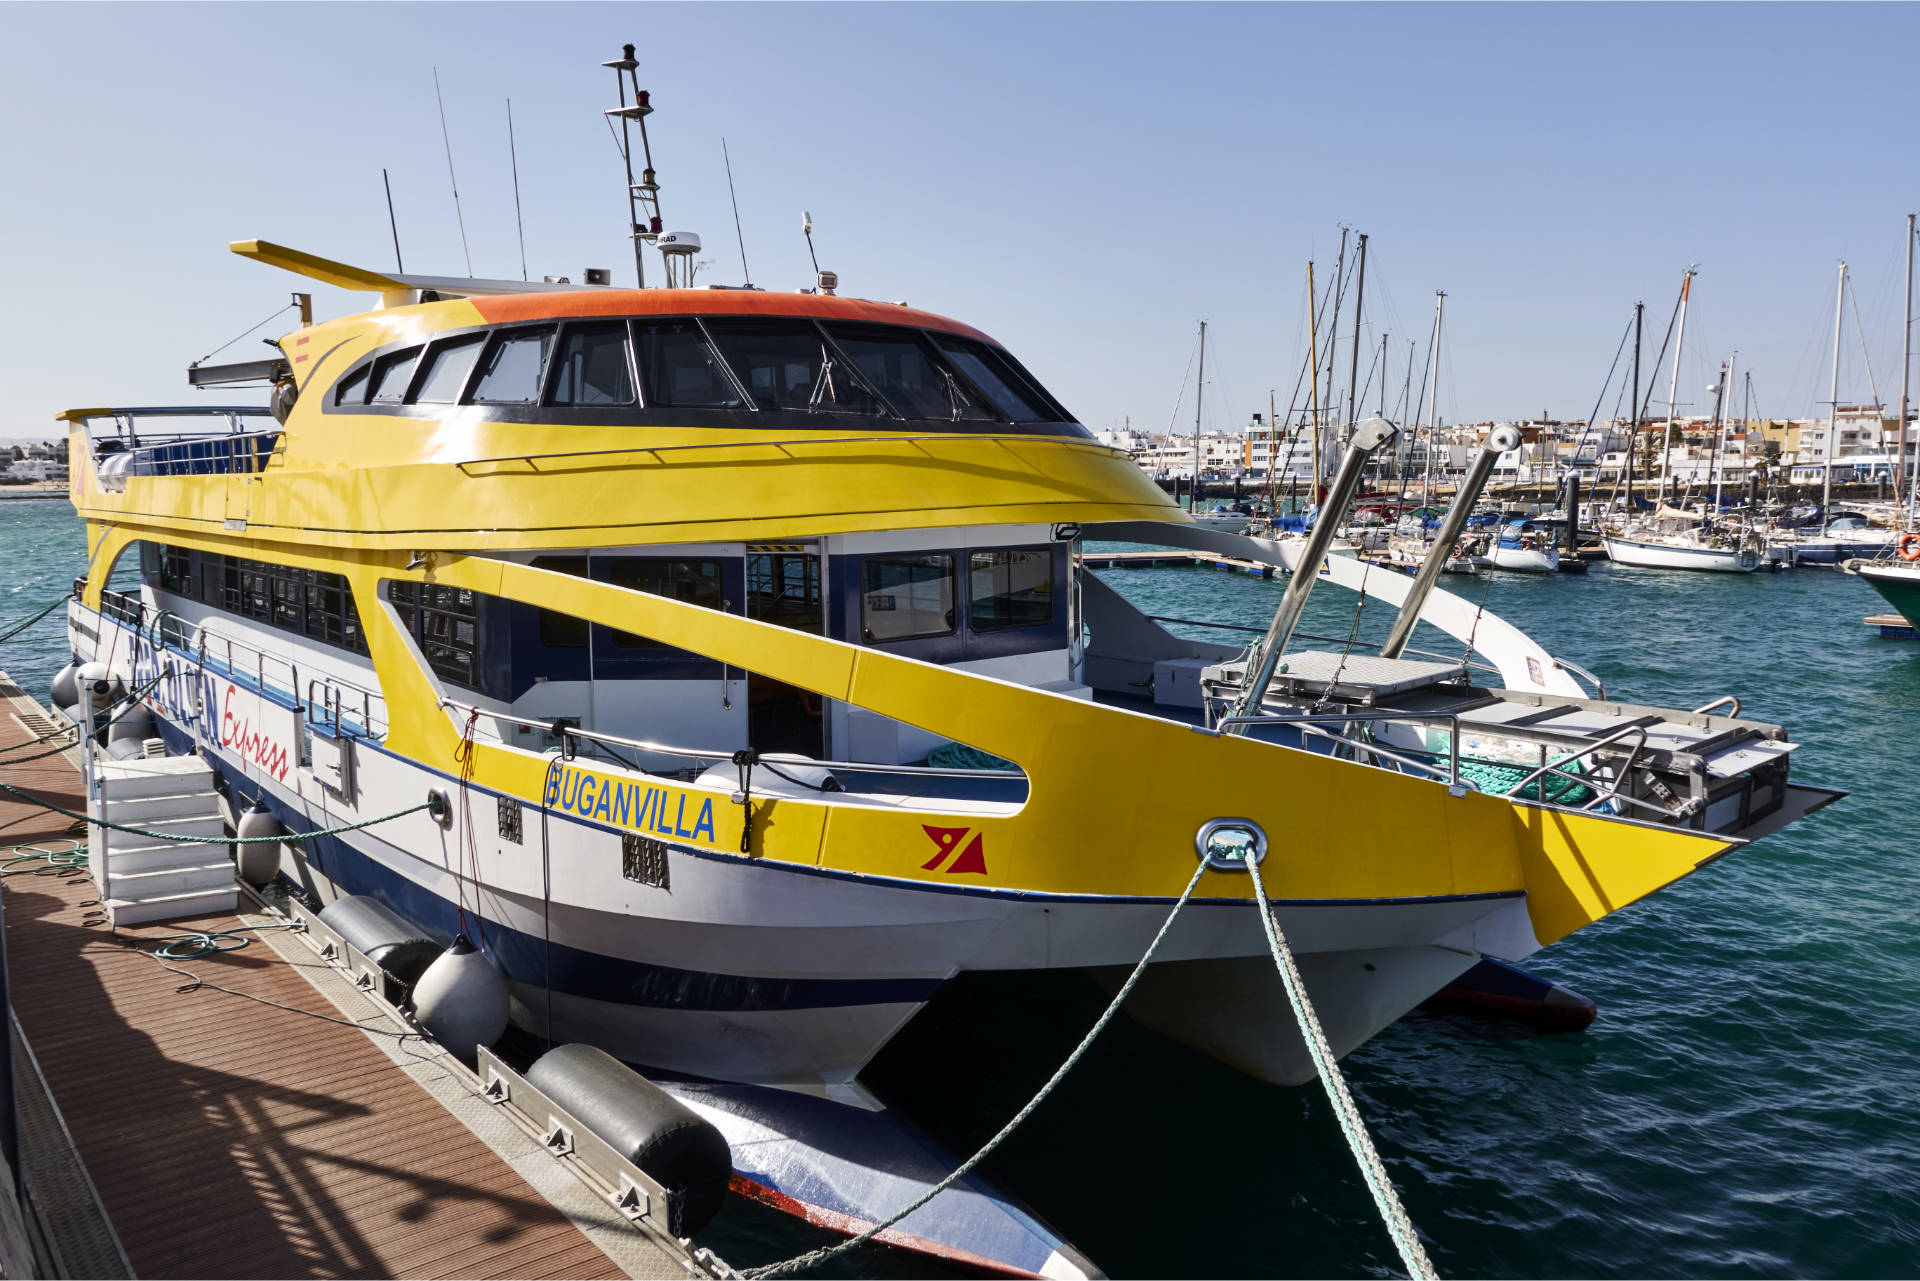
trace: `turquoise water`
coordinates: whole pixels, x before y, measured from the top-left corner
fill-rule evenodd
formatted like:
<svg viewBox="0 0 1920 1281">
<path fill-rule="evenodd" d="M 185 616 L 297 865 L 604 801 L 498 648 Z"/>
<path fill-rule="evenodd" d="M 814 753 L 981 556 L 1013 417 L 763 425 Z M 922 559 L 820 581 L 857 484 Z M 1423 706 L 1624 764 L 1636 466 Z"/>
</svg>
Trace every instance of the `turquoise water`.
<svg viewBox="0 0 1920 1281">
<path fill-rule="evenodd" d="M 1617 698 L 1686 707 L 1737 692 L 1748 716 L 1785 723 L 1798 743 L 1795 778 L 1854 790 L 1848 799 L 1543 952 L 1529 966 L 1597 1001 L 1601 1019 L 1584 1032 L 1537 1037 L 1470 1021 L 1413 1015 L 1345 1061 L 1356 1095 L 1441 1273 L 1466 1276 L 1879 1276 L 1920 1274 L 1920 997 L 1920 931 L 1911 837 L 1920 767 L 1906 739 L 1920 707 L 1920 644 L 1881 641 L 1858 621 L 1884 604 L 1860 581 L 1820 569 L 1773 576 L 1669 575 L 1599 566 L 1585 578 L 1496 575 L 1462 587 L 1556 652 L 1597 672 Z M 1398 1267 L 1318 1090 L 1265 1088 L 1120 1022 L 988 1168 L 1116 1276 L 1382 1275 Z M 958 1150 L 988 1136 L 1093 1020 L 1103 1002 L 1093 991 L 1010 1017 L 967 1056 L 912 1064 L 925 1087 L 944 1093 L 938 1133 Z M 0 504 L 0 629 L 65 591 L 84 561 L 81 531 L 64 502 Z M 1105 576 L 1153 613 L 1264 625 L 1285 584 L 1197 568 L 1107 572 Z M 817 1242 L 806 1229 L 735 1207 L 710 1232 L 714 1246 L 739 1264 L 762 1262 Z M 0 649 L 0 663 L 37 696 L 65 657 L 59 627 L 44 625 Z M 1353 597 L 1323 584 L 1305 628 L 1345 636 Z M 1391 612 L 1375 605 L 1362 612 L 1362 635 L 1382 633 Z M 872 1260 L 860 1272 L 914 1272 L 898 1260 Z M 1424 631 L 1415 645 L 1459 649 Z"/>
</svg>

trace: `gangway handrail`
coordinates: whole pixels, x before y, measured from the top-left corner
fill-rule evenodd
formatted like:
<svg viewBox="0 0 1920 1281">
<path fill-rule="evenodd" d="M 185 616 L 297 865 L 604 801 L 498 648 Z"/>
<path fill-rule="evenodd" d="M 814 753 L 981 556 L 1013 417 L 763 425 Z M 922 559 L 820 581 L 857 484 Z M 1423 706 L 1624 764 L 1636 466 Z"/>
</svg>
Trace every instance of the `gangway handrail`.
<svg viewBox="0 0 1920 1281">
<path fill-rule="evenodd" d="M 1638 734 L 1640 739 L 1616 773 L 1616 778 L 1608 794 L 1599 796 L 1581 809 L 1589 809 L 1617 793 L 1620 785 L 1645 745 L 1647 737 L 1647 727 L 1638 724 L 1624 726 L 1600 739 L 1553 762 L 1545 764 L 1528 774 L 1504 794 L 1510 797 L 1518 797 L 1523 789 L 1548 774 L 1590 786 L 1593 779 L 1565 773 L 1563 768 L 1629 735 Z M 1545 803 L 1544 793 L 1540 800 Z"/>
<path fill-rule="evenodd" d="M 1730 719 L 1739 717 L 1741 702 L 1737 695 L 1729 694 L 1692 710 L 1691 715 L 1705 715 L 1711 713 L 1714 709 L 1728 704 L 1732 704 L 1732 710 L 1728 715 Z"/>
</svg>

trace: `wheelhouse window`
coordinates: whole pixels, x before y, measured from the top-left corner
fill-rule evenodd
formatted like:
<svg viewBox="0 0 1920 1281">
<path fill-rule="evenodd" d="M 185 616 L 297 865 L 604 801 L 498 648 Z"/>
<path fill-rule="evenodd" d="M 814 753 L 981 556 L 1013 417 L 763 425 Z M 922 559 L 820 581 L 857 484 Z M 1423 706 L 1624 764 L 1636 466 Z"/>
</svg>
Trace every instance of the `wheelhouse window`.
<svg viewBox="0 0 1920 1281">
<path fill-rule="evenodd" d="M 971 630 L 981 632 L 1038 625 L 1050 622 L 1053 616 L 1053 554 L 1048 547 L 972 551 L 969 560 Z"/>
<path fill-rule="evenodd" d="M 714 341 L 738 378 L 761 409 L 879 415 L 887 411 L 861 378 L 851 361 L 837 354 L 817 327 L 806 321 L 709 321 Z"/>
<path fill-rule="evenodd" d="M 946 421 L 993 420 L 994 415 L 977 396 L 965 389 L 927 340 L 912 330 L 883 326 L 828 325 L 828 333 L 865 378 L 903 417 Z"/>
<path fill-rule="evenodd" d="M 371 367 L 363 365 L 347 374 L 336 386 L 334 393 L 334 405 L 361 404 L 365 403 L 366 384 Z"/>
<path fill-rule="evenodd" d="M 548 326 L 507 331 L 496 335 L 481 359 L 478 377 L 469 399 L 475 403 L 532 405 L 538 402 L 547 358 L 553 343 L 554 329 Z"/>
<path fill-rule="evenodd" d="M 550 403 L 557 406 L 608 406 L 631 405 L 635 401 L 633 380 L 630 371 L 627 327 L 622 321 L 601 324 L 569 326 L 565 331 L 555 363 Z"/>
<path fill-rule="evenodd" d="M 721 564 L 716 560 L 686 560 L 651 558 L 621 557 L 609 563 L 609 581 L 622 588 L 642 591 L 718 611 L 725 607 L 722 591 Z M 662 642 L 630 633 L 613 631 L 613 644 L 622 649 L 662 650 L 672 648 Z"/>
<path fill-rule="evenodd" d="M 182 595 L 190 596 L 194 595 L 191 571 L 191 554 L 185 549 L 164 545 L 160 548 L 159 565 L 160 586 L 165 590 Z"/>
<path fill-rule="evenodd" d="M 480 333 L 435 344 L 429 351 L 423 363 L 413 400 L 417 403 L 452 404 L 457 402 L 487 335 Z"/>
<path fill-rule="evenodd" d="M 373 363 L 369 391 L 369 403 L 400 403 L 404 401 L 412 372 L 421 349 L 416 347 L 381 357 Z"/>
<path fill-rule="evenodd" d="M 955 633 L 955 568 L 953 555 L 948 553 L 868 556 L 862 565 L 862 636 L 868 644 L 949 635 Z"/>
<path fill-rule="evenodd" d="M 696 321 L 686 320 L 635 325 L 635 330 L 648 403 L 650 407 L 736 409 L 744 407 L 740 393 L 717 358 Z"/>
<path fill-rule="evenodd" d="M 945 334 L 934 336 L 936 344 L 1000 415 L 1013 422 L 1069 421 L 1068 415 L 1056 405 L 1005 355 L 983 344 Z"/>
</svg>

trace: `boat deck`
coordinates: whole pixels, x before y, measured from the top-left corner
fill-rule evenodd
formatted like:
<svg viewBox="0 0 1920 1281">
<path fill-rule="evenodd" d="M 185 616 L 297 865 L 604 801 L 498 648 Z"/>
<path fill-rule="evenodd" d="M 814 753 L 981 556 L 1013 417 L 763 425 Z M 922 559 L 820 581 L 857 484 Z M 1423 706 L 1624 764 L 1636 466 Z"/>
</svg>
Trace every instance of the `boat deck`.
<svg viewBox="0 0 1920 1281">
<path fill-rule="evenodd" d="M 35 875 L 28 864 L 4 879 L 6 958 L 12 1008 L 27 1054 L 16 1054 L 23 1110 L 42 1080 L 64 1126 L 51 1126 L 85 1169 L 76 1186 L 96 1191 L 99 1213 L 78 1213 L 36 1169 L 69 1154 L 35 1152 L 27 1132 L 26 1187 L 46 1226 L 57 1256 L 92 1253 L 67 1275 L 346 1277 L 560 1277 L 685 1276 L 678 1253 L 623 1223 L 485 1102 L 439 1048 L 404 1033 L 291 934 L 266 932 L 240 950 L 164 966 L 151 952 L 156 939 L 190 929 L 231 930 L 272 918 L 229 915 L 110 932 L 84 869 Z M 85 805 L 72 752 L 3 768 L 6 781 L 78 810 Z M 67 819 L 0 793 L 0 846 L 70 839 Z M 26 742 L 39 709 L 0 673 L 0 751 Z"/>
</svg>

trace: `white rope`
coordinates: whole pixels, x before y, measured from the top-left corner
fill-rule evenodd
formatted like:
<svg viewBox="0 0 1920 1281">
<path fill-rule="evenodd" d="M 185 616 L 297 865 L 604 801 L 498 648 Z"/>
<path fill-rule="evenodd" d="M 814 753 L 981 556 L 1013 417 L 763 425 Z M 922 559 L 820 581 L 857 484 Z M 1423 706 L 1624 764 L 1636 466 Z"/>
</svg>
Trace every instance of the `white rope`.
<svg viewBox="0 0 1920 1281">
<path fill-rule="evenodd" d="M 1257 860 L 1250 857 L 1246 860 L 1270 950 L 1307 1047 L 1345 1137 L 1409 1275 L 1422 1281 L 1436 1281 L 1437 1275 L 1375 1149 L 1310 1002 L 1291 951 L 1268 902 Z"/>
<path fill-rule="evenodd" d="M 1191 898 L 1207 866 L 1203 859 L 1141 958 L 1113 1000 L 1077 1046 L 1031 1100 L 971 1157 L 909 1204 L 851 1238 L 833 1246 L 813 1250 L 778 1263 L 727 1274 L 748 1278 L 771 1278 L 806 1270 L 855 1248 L 912 1214 L 971 1172 L 1036 1110 L 1081 1058 L 1120 1009 L 1144 972 L 1177 916 Z"/>
</svg>

